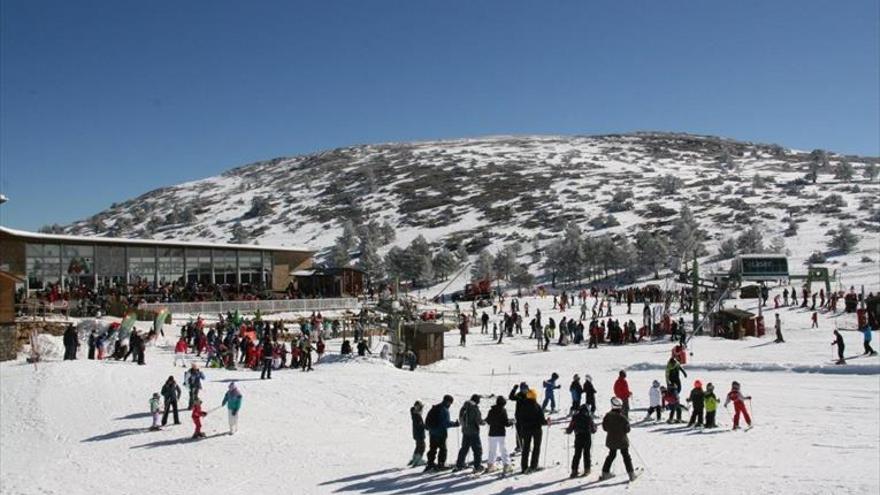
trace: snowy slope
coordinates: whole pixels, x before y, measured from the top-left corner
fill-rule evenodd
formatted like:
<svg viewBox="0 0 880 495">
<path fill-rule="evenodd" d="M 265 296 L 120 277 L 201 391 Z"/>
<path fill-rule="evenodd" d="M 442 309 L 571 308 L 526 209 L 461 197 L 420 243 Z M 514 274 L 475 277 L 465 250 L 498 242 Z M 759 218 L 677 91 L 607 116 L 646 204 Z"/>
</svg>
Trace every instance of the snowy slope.
<svg viewBox="0 0 880 495">
<path fill-rule="evenodd" d="M 524 380 L 536 387 L 554 371 L 561 375 L 560 404 L 568 406 L 567 386 L 573 373 L 590 374 L 599 392 L 599 413 L 607 411 L 612 384 L 619 369 L 627 369 L 637 417 L 643 413 L 651 380 L 664 378 L 662 368 L 670 348 L 669 342 L 599 348 L 551 346 L 550 352 L 536 352 L 534 341 L 515 337 L 498 346 L 478 333 L 472 334 L 467 347 L 458 347 L 456 334 L 447 335 L 446 361 L 411 372 L 396 369 L 374 358 L 341 361 L 333 354 L 312 373 L 284 370 L 275 373 L 271 381 L 259 381 L 257 372 L 206 370 L 208 380 L 203 395 L 207 411 L 218 406 L 229 380 L 237 380 L 245 397 L 238 435 L 225 435 L 225 411 L 211 412 L 205 421 L 208 439 L 191 443 L 192 422 L 148 433 L 147 400 L 170 373 L 180 378 L 184 369 L 172 367 L 170 349 L 148 349 L 146 367 L 114 362 L 47 362 L 35 368 L 22 362 L 0 363 L 0 491 L 4 494 L 62 494 L 157 493 L 184 494 L 285 492 L 301 494 L 352 493 L 390 494 L 501 493 L 639 493 L 654 495 L 704 493 L 866 494 L 880 492 L 880 358 L 855 358 L 846 366 L 832 366 L 831 328 L 855 326 L 853 315 L 821 316 L 819 330 L 810 330 L 807 311 L 781 309 L 787 344 L 773 345 L 770 337 L 733 341 L 696 337 L 684 380 L 686 393 L 694 379 L 715 383 L 719 396 L 727 392 L 731 380 L 739 380 L 751 402 L 756 427 L 748 432 L 730 432 L 730 412 L 719 409 L 719 430 L 701 432 L 663 423 L 633 428 L 634 461 L 648 470 L 629 488 L 620 478 L 595 484 L 605 452 L 603 432 L 593 436 L 593 475 L 576 480 L 567 480 L 566 439 L 559 427 L 550 428 L 546 471 L 527 477 L 502 480 L 489 475 L 476 478 L 450 474 L 423 476 L 419 470 L 398 469 L 408 461 L 412 449 L 408 409 L 417 398 L 429 406 L 449 392 L 456 398 L 453 411 L 472 393 L 507 394 L 512 386 Z M 844 331 L 849 356 L 861 353 L 861 334 Z M 528 298 L 530 306 L 558 319 L 549 299 Z M 449 440 L 450 456 L 454 458 L 458 434 L 453 430 Z M 626 306 L 617 306 L 613 313 L 622 318 Z M 491 402 L 485 399 L 480 405 L 484 415 Z M 339 341 L 332 341 L 327 349 L 338 351 Z M 623 473 L 619 458 L 613 471 Z M 731 301 L 745 309 L 747 301 Z"/>
<path fill-rule="evenodd" d="M 865 181 L 863 169 L 879 162 L 878 158 L 828 154 L 816 185 L 791 186 L 791 182 L 804 177 L 814 159 L 809 152 L 707 136 L 661 133 L 639 133 L 630 135 L 493 137 L 444 141 L 353 146 L 299 157 L 273 159 L 237 168 L 218 176 L 155 190 L 60 229 L 65 233 L 223 241 L 231 241 L 237 231 L 239 241 L 328 248 L 341 233 L 345 219 L 387 221 L 397 229 L 396 245 L 404 246 L 421 233 L 430 242 L 454 247 L 463 242 L 472 254 L 487 244 L 493 250 L 508 242 L 529 242 L 537 236 L 542 244 L 560 233 L 566 222 L 575 221 L 589 236 L 613 233 L 635 234 L 635 226 L 666 230 L 683 202 L 689 204 L 708 236 L 707 243 L 711 254 L 722 240 L 735 235 L 754 223 L 761 223 L 765 242 L 783 234 L 790 214 L 799 224 L 798 237 L 785 239 L 794 261 L 799 264 L 815 251 L 826 251 L 826 232 L 843 220 L 864 240 L 850 257 L 833 260 L 853 271 L 865 255 L 876 262 L 880 256 L 877 240 L 880 231 L 879 184 Z M 856 176 L 850 181 L 835 180 L 833 173 L 844 160 L 852 165 Z M 620 225 L 595 229 L 588 222 L 611 212 Z M 680 181 L 674 192 L 663 192 L 660 178 L 668 175 Z M 632 204 L 628 209 L 610 211 L 615 192 Z M 845 199 L 843 205 L 828 202 L 835 193 Z M 254 198 L 264 198 L 261 208 L 252 209 Z"/>
</svg>

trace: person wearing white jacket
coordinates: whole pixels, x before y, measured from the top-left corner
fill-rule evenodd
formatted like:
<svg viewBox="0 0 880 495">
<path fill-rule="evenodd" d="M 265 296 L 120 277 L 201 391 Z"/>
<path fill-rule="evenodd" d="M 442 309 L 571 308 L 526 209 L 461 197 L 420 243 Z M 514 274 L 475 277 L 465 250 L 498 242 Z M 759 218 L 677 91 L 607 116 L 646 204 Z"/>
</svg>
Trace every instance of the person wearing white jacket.
<svg viewBox="0 0 880 495">
<path fill-rule="evenodd" d="M 656 418 L 658 422 L 661 418 L 662 409 L 661 402 L 660 382 L 654 379 L 652 386 L 649 390 L 649 405 L 650 405 L 645 418 L 646 422 L 650 417 L 652 413 L 656 412 Z"/>
</svg>

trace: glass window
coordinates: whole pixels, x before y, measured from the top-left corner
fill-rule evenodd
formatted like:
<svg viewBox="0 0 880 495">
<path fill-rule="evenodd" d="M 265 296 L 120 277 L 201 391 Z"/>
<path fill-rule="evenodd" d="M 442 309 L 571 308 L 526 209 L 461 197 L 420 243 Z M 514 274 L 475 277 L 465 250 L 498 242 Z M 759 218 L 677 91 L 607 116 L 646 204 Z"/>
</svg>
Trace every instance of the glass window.
<svg viewBox="0 0 880 495">
<path fill-rule="evenodd" d="M 143 282 L 152 283 L 155 281 L 156 271 L 156 248 L 152 247 L 128 247 L 128 269 L 131 283 Z"/>
<path fill-rule="evenodd" d="M 160 283 L 169 283 L 174 282 L 180 279 L 184 276 L 184 258 L 183 249 L 179 248 L 170 248 L 158 247 L 158 278 Z"/>
<path fill-rule="evenodd" d="M 185 249 L 186 263 L 186 276 L 188 282 L 196 282 L 206 284 L 211 282 L 211 254 L 209 249 Z"/>
<path fill-rule="evenodd" d="M 50 284 L 60 282 L 62 264 L 61 263 L 61 246 L 53 244 L 29 244 L 26 245 L 26 269 L 28 281 L 28 285 L 30 289 L 44 289 Z"/>
<path fill-rule="evenodd" d="M 95 260 L 95 273 L 100 277 L 124 277 L 126 272 L 125 249 L 123 246 L 97 246 Z"/>
<path fill-rule="evenodd" d="M 236 251 L 230 250 L 213 250 L 214 260 L 214 269 L 215 283 L 220 284 L 237 284 L 237 266 Z"/>
<path fill-rule="evenodd" d="M 273 257 L 273 253 L 268 251 L 262 252 L 263 268 L 263 278 L 264 286 L 268 288 L 272 288 Z"/>
<path fill-rule="evenodd" d="M 241 276 L 241 282 L 244 284 L 258 284 L 261 282 L 262 268 L 262 261 L 261 252 L 257 251 L 238 251 L 239 261 L 239 268 Z"/>
</svg>

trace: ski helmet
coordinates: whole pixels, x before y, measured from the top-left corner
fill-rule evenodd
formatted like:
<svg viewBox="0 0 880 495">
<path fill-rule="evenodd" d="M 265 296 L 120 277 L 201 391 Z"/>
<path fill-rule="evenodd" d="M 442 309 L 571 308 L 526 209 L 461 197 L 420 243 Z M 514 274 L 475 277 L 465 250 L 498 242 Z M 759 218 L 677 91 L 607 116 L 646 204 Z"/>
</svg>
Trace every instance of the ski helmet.
<svg viewBox="0 0 880 495">
<path fill-rule="evenodd" d="M 587 374 L 586 376 L 585 374 L 585 381 L 589 382 L 593 382 L 592 381 L 591 375 Z"/>
<path fill-rule="evenodd" d="M 526 382 L 521 382 L 519 386 L 520 390 L 523 391 L 527 391 L 529 388 Z"/>
<path fill-rule="evenodd" d="M 479 394 L 473 394 L 470 399 L 472 403 L 478 404 L 481 398 Z"/>
<path fill-rule="evenodd" d="M 444 403 L 452 404 L 454 400 L 452 396 L 447 394 L 448 395 L 444 395 L 443 400 Z"/>
<path fill-rule="evenodd" d="M 558 379 L 559 377 L 559 375 L 555 372 L 553 372 L 551 376 L 551 379 Z"/>
<path fill-rule="evenodd" d="M 658 380 L 654 380 L 652 383 L 652 387 L 654 387 L 655 388 L 660 386 L 660 382 Z"/>
<path fill-rule="evenodd" d="M 498 396 L 496 399 L 496 405 L 503 407 L 506 405 L 506 401 L 504 397 L 502 396 Z"/>
<path fill-rule="evenodd" d="M 702 387 L 702 382 L 699 380 L 695 380 L 694 384 L 694 388 L 699 389 L 703 388 Z"/>
<path fill-rule="evenodd" d="M 612 409 L 620 409 L 623 407 L 623 403 L 619 398 L 615 397 L 612 397 L 610 403 L 611 401 L 611 405 Z"/>
<path fill-rule="evenodd" d="M 740 385 L 739 382 L 735 381 L 733 381 L 732 384 L 732 388 L 737 389 L 741 386 Z"/>
</svg>

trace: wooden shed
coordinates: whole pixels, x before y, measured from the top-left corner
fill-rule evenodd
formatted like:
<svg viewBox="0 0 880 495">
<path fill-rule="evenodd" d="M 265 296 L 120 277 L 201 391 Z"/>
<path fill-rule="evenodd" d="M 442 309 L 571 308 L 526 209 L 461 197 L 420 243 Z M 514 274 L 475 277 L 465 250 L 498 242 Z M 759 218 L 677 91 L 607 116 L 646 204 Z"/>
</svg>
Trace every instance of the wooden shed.
<svg viewBox="0 0 880 495">
<path fill-rule="evenodd" d="M 441 360 L 444 358 L 444 338 L 448 327 L 434 322 L 424 321 L 402 323 L 400 331 L 401 344 L 400 348 L 401 352 L 406 352 L 406 350 L 413 350 L 417 357 L 417 361 L 420 366 L 428 365 Z"/>
<path fill-rule="evenodd" d="M 16 284 L 23 284 L 26 280 L 9 272 L 4 271 L 0 271 L 0 324 L 7 323 L 13 323 L 15 320 L 15 298 Z"/>
<path fill-rule="evenodd" d="M 713 335 L 733 339 L 737 339 L 747 336 L 763 336 L 763 328 L 759 328 L 756 314 L 736 308 L 730 309 L 722 309 L 713 314 Z"/>
<path fill-rule="evenodd" d="M 289 289 L 297 297 L 356 297 L 363 292 L 365 273 L 355 268 L 347 267 L 343 268 L 319 268 L 296 271 L 289 273 L 293 280 L 292 285 Z"/>
</svg>

